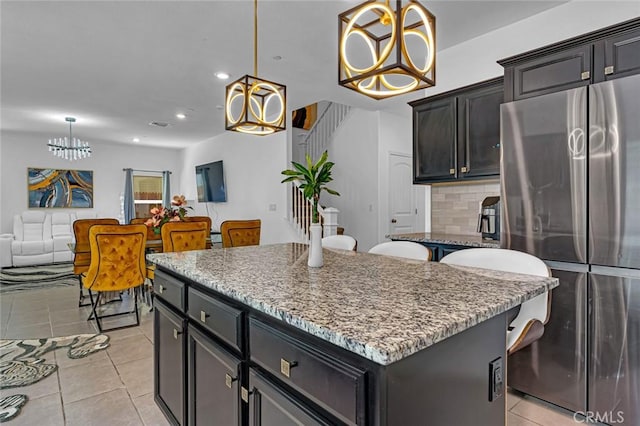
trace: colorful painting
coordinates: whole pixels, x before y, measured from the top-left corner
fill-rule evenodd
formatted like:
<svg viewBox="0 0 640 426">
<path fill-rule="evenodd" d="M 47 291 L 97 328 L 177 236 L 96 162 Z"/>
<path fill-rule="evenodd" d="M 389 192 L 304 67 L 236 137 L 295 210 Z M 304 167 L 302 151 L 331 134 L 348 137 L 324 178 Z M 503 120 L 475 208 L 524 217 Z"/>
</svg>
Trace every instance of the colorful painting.
<svg viewBox="0 0 640 426">
<path fill-rule="evenodd" d="M 93 171 L 28 168 L 28 198 L 29 208 L 93 208 Z"/>
</svg>

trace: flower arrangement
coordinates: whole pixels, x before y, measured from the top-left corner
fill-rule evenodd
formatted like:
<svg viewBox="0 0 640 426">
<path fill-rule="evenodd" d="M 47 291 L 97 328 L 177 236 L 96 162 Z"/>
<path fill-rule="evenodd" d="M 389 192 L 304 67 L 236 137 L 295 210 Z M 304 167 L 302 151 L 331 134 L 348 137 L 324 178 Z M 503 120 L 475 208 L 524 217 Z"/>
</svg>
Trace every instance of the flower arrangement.
<svg viewBox="0 0 640 426">
<path fill-rule="evenodd" d="M 167 207 L 153 208 L 149 212 L 153 215 L 145 223 L 146 226 L 151 227 L 156 235 L 160 234 L 161 227 L 164 223 L 172 221 L 183 221 L 187 213 L 187 209 L 192 209 L 192 207 L 187 205 L 184 195 L 175 195 L 171 202 L 171 206 Z"/>
</svg>

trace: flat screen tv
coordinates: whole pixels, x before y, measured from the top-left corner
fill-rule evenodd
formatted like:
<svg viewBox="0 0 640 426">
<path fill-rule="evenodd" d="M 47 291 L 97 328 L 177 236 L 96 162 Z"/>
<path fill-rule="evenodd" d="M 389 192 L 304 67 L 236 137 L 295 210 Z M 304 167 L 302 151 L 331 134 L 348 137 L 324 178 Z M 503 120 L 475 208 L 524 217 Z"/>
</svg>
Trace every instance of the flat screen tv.
<svg viewBox="0 0 640 426">
<path fill-rule="evenodd" d="M 221 160 L 216 162 L 195 166 L 196 176 L 196 180 L 198 200 L 200 202 L 227 202 L 226 187 L 224 177 L 223 161 Z"/>
</svg>

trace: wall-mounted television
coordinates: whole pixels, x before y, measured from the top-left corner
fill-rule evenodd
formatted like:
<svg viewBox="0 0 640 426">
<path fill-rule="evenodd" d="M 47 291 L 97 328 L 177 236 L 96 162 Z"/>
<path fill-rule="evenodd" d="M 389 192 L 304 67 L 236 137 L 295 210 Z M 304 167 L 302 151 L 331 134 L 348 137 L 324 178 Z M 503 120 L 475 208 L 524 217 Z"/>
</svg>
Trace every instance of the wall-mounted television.
<svg viewBox="0 0 640 426">
<path fill-rule="evenodd" d="M 197 194 L 199 202 L 227 202 L 226 188 L 224 176 L 223 161 L 221 160 L 215 162 L 199 165 L 195 167 L 196 176 Z"/>
</svg>

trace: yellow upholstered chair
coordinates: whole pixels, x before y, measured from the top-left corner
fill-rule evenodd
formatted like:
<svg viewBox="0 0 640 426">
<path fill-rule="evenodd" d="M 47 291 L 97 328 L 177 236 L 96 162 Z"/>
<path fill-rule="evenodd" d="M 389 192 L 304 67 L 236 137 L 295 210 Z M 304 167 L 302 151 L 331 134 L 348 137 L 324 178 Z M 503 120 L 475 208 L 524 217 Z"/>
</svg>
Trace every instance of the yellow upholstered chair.
<svg viewBox="0 0 640 426">
<path fill-rule="evenodd" d="M 206 242 L 210 232 L 209 225 L 205 222 L 201 222 L 194 221 L 188 222 L 169 222 L 163 225 L 161 229 L 163 252 L 174 252 L 194 250 L 202 250 L 206 248 Z"/>
<path fill-rule="evenodd" d="M 145 249 L 147 230 L 145 225 L 93 225 L 89 231 L 89 240 L 91 252 L 91 262 L 88 270 L 82 280 L 84 287 L 88 289 L 92 304 L 93 316 L 100 332 L 103 332 L 101 319 L 114 316 L 135 313 L 136 320 L 134 324 L 113 328 L 110 330 L 140 325 L 137 303 L 137 291 L 134 291 L 134 311 L 99 316 L 97 310 L 102 292 L 122 291 L 136 288 L 144 283 L 146 275 Z M 97 292 L 97 296 L 94 301 L 93 292 Z"/>
<path fill-rule="evenodd" d="M 84 296 L 81 275 L 88 271 L 91 260 L 91 256 L 89 240 L 89 228 L 94 225 L 118 225 L 119 221 L 114 218 L 101 218 L 99 219 L 78 219 L 73 222 L 73 227 L 75 242 L 73 265 L 73 271 L 78 277 L 80 287 L 79 296 L 79 307 L 90 306 L 90 304 L 83 304 Z"/>
<path fill-rule="evenodd" d="M 229 220 L 222 223 L 220 228 L 222 240 L 222 244 L 223 248 L 255 245 L 259 245 L 260 240 L 261 222 L 258 218 L 254 220 Z"/>
</svg>

